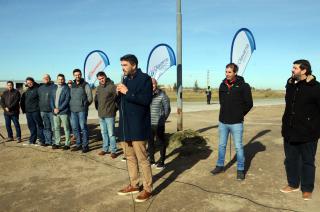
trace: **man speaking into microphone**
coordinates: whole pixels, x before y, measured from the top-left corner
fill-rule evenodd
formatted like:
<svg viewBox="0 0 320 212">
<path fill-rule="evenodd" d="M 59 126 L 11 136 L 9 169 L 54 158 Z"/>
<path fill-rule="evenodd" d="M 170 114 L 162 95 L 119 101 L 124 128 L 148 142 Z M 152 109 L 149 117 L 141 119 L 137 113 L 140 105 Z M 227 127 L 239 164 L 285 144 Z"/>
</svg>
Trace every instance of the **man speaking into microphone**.
<svg viewBox="0 0 320 212">
<path fill-rule="evenodd" d="M 152 82 L 150 77 L 139 69 L 138 68 L 138 61 L 135 55 L 128 54 L 120 58 L 122 68 L 124 76 L 121 83 L 117 86 L 120 118 L 119 121 L 119 134 L 120 140 L 124 142 L 123 148 L 127 163 L 130 180 L 130 184 L 118 192 L 119 195 L 126 195 L 139 193 L 135 200 L 137 202 L 143 202 L 147 200 L 151 197 L 152 187 L 152 176 L 150 164 L 147 158 L 146 143 L 150 136 L 151 129 L 150 106 L 152 99 Z M 139 164 L 141 168 L 143 180 L 143 191 L 140 192 L 139 187 Z"/>
</svg>

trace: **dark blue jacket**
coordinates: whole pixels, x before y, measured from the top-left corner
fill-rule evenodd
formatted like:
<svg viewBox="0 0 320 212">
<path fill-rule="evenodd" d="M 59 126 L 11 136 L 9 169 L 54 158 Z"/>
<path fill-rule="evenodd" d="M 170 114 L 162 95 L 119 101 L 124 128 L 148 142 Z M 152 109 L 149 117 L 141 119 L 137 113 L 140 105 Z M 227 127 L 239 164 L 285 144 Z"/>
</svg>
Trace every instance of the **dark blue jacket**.
<svg viewBox="0 0 320 212">
<path fill-rule="evenodd" d="M 151 127 L 150 108 L 150 104 L 152 100 L 152 82 L 150 76 L 144 73 L 138 68 L 134 76 L 128 76 L 123 80 L 123 84 L 127 86 L 128 90 L 126 94 L 118 96 L 120 117 L 119 122 L 119 137 L 121 141 L 146 141 L 150 136 Z"/>
<path fill-rule="evenodd" d="M 69 87 L 65 84 L 61 86 L 63 87 L 62 88 L 59 100 L 58 108 L 60 112 L 59 113 L 60 115 L 67 114 L 71 111 L 69 109 L 70 95 L 70 91 Z M 56 85 L 52 91 L 51 105 L 52 111 L 53 111 L 55 107 L 56 109 L 55 105 L 57 86 Z"/>
</svg>

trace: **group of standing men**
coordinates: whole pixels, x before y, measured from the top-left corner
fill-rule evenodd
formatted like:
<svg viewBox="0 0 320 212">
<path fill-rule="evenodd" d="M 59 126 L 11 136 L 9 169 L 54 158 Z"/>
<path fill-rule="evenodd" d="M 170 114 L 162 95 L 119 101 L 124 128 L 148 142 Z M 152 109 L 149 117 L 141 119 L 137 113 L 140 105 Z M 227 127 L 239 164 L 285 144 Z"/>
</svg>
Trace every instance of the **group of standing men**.
<svg viewBox="0 0 320 212">
<path fill-rule="evenodd" d="M 152 180 L 151 165 L 155 164 L 154 153 L 154 138 L 157 137 L 160 142 L 160 161 L 156 164 L 158 168 L 164 168 L 166 149 L 164 136 L 165 128 L 165 122 L 170 113 L 170 102 L 168 97 L 164 92 L 157 88 L 157 82 L 138 68 L 138 59 L 133 55 L 126 55 L 120 58 L 123 74 L 122 82 L 116 85 L 102 71 L 96 75 L 99 82 L 95 98 L 95 105 L 98 113 L 103 141 L 103 149 L 98 155 L 105 155 L 111 152 L 111 157 L 115 159 L 117 149 L 114 129 L 116 112 L 119 108 L 119 136 L 127 163 L 130 180 L 130 184 L 117 192 L 121 195 L 140 193 L 134 201 L 143 202 L 151 198 L 152 186 Z M 4 111 L 9 140 L 13 140 L 11 125 L 11 119 L 16 127 L 17 135 L 17 141 L 21 143 L 21 132 L 19 124 L 19 101 L 22 110 L 26 115 L 31 136 L 29 142 L 34 145 L 38 136 L 41 146 L 52 145 L 52 148 L 58 148 L 60 144 L 60 126 L 62 121 L 66 137 L 65 150 L 70 148 L 70 136 L 69 117 L 71 117 L 71 127 L 77 141 L 73 151 L 82 150 L 85 154 L 89 149 L 87 119 L 89 105 L 93 102 L 92 92 L 88 84 L 83 80 L 80 69 L 75 69 L 73 73 L 75 80 L 71 83 L 70 88 L 66 85 L 64 76 L 60 73 L 57 78 L 57 86 L 52 83 L 49 75 L 44 75 L 43 84 L 39 87 L 31 77 L 26 78 L 27 91 L 23 93 L 20 102 L 20 93 L 13 88 L 13 83 L 9 81 L 7 85 L 7 90 L 1 98 L 1 105 Z M 285 165 L 288 185 L 279 190 L 284 193 L 290 193 L 301 189 L 303 199 L 310 200 L 314 189 L 315 173 L 315 158 L 320 131 L 320 84 L 312 74 L 310 62 L 306 60 L 298 60 L 293 63 L 292 74 L 286 85 L 286 103 L 285 110 L 282 120 L 282 135 L 284 139 Z M 224 164 L 227 140 L 231 132 L 235 146 L 237 158 L 237 180 L 245 180 L 245 155 L 242 142 L 244 117 L 253 107 L 252 95 L 250 86 L 245 82 L 243 77 L 237 75 L 238 65 L 231 63 L 226 66 L 225 77 L 219 88 L 220 111 L 219 116 L 219 151 L 216 166 L 212 173 L 214 175 L 224 172 Z M 139 166 L 140 164 L 143 180 L 143 190 L 141 191 L 139 184 Z M 55 136 L 55 143 L 51 138 Z M 207 95 L 211 97 L 211 91 Z M 148 140 L 148 150 L 146 146 Z"/>
<path fill-rule="evenodd" d="M 69 87 L 65 82 L 65 77 L 62 73 L 57 76 L 57 84 L 52 83 L 50 75 L 46 74 L 43 77 L 43 85 L 38 85 L 32 77 L 26 77 L 26 83 L 27 89 L 22 95 L 20 100 L 20 92 L 13 88 L 13 82 L 7 81 L 7 91 L 4 92 L 1 99 L 1 105 L 4 109 L 4 113 L 6 121 L 6 126 L 8 134 L 8 141 L 13 141 L 13 135 L 11 125 L 11 119 L 14 123 L 17 134 L 16 139 L 19 144 L 21 141 L 21 131 L 19 121 L 20 106 L 22 111 L 26 115 L 27 123 L 30 133 L 29 144 L 35 144 L 38 138 L 41 146 L 52 146 L 52 149 L 62 148 L 66 150 L 70 149 L 70 134 L 71 130 L 70 123 L 71 121 L 72 131 L 76 139 L 76 147 L 72 149 L 73 151 L 82 149 L 83 153 L 88 152 L 89 148 L 87 122 L 88 108 L 93 99 L 91 89 L 87 83 L 81 77 L 81 72 L 78 68 L 73 71 L 75 79 Z M 62 123 L 65 134 L 65 144 L 61 146 L 61 138 L 60 129 Z"/>
<path fill-rule="evenodd" d="M 26 83 L 27 89 L 20 98 L 20 92 L 13 88 L 13 81 L 7 81 L 7 89 L 1 97 L 1 105 L 4 111 L 8 136 L 7 142 L 14 140 L 11 125 L 12 120 L 17 132 L 16 139 L 18 143 L 22 142 L 19 120 L 20 108 L 26 114 L 27 122 L 30 133 L 29 144 L 35 144 L 38 138 L 41 146 L 52 146 L 52 149 L 70 150 L 70 138 L 71 130 L 76 140 L 76 144 L 70 151 L 81 151 L 85 153 L 89 151 L 89 134 L 87 122 L 88 113 L 90 104 L 94 101 L 98 113 L 103 143 L 102 151 L 97 154 L 101 155 L 110 154 L 111 158 L 117 158 L 117 149 L 115 131 L 115 119 L 117 110 L 119 110 L 119 138 L 127 164 L 130 177 L 130 185 L 119 191 L 119 196 L 141 192 L 136 199 L 137 203 L 145 201 L 151 196 L 152 182 L 151 165 L 155 165 L 159 169 L 163 169 L 165 165 L 166 146 L 164 137 L 165 129 L 165 123 L 171 111 L 169 97 L 157 85 L 157 81 L 138 69 L 138 59 L 133 55 L 126 55 L 120 58 L 123 71 L 123 81 L 117 85 L 103 72 L 99 72 L 96 76 L 99 82 L 94 99 L 90 86 L 82 77 L 82 72 L 78 69 L 73 70 L 74 81 L 69 81 L 67 86 L 64 74 L 59 74 L 55 85 L 51 80 L 50 75 L 44 75 L 42 85 L 38 85 L 32 77 L 26 77 Z M 160 145 L 160 159 L 156 164 L 154 156 L 155 149 L 155 137 Z M 144 179 L 143 190 L 140 192 L 138 164 L 141 166 Z M 64 128 L 65 140 L 64 146 L 61 143 L 61 136 L 60 132 L 61 124 Z M 148 149 L 145 147 L 148 142 Z"/>
</svg>

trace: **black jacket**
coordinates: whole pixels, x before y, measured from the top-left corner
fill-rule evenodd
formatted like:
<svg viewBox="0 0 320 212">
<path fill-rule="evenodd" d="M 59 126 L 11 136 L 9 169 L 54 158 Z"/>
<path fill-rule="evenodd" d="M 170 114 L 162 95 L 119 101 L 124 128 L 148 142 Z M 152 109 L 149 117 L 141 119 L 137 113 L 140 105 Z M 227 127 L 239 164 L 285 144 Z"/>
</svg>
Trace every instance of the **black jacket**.
<svg viewBox="0 0 320 212">
<path fill-rule="evenodd" d="M 35 112 L 39 111 L 39 100 L 38 91 L 39 85 L 36 83 L 34 83 L 33 87 L 29 88 L 22 94 L 21 101 L 21 108 L 23 112 L 24 113 L 31 112 Z"/>
<path fill-rule="evenodd" d="M 116 87 L 113 82 L 108 78 L 106 79 L 106 83 L 104 86 L 100 85 L 97 87 L 96 94 L 94 99 L 95 103 L 95 107 L 98 111 L 98 116 L 101 118 L 114 118 L 116 115 L 117 108 L 116 103 Z"/>
<path fill-rule="evenodd" d="M 120 140 L 125 141 L 146 141 L 150 137 L 151 127 L 150 104 L 152 100 L 152 82 L 150 76 L 144 73 L 143 74 L 139 68 L 133 78 L 127 77 L 123 80 L 123 84 L 127 86 L 128 92 L 124 95 L 118 95 L 119 104 L 118 102 L 120 115 L 119 124 L 119 134 Z"/>
<path fill-rule="evenodd" d="M 20 108 L 19 104 L 20 100 L 20 96 L 21 96 L 19 91 L 15 89 L 13 89 L 10 91 L 8 90 L 4 91 L 1 97 L 1 105 L 4 111 L 4 114 L 9 115 L 15 115 L 19 114 L 19 110 Z M 9 110 L 10 111 L 6 111 L 5 108 L 8 108 Z"/>
<path fill-rule="evenodd" d="M 240 76 L 237 76 L 235 81 L 233 85 L 230 89 L 226 84 L 226 79 L 223 80 L 219 88 L 219 98 L 220 106 L 219 121 L 225 124 L 234 124 L 243 122 L 245 116 L 250 110 L 253 106 L 252 96 L 250 87 L 248 83 L 245 83 L 244 78 Z"/>
<path fill-rule="evenodd" d="M 286 94 L 285 98 L 286 104 L 285 111 L 282 118 L 282 135 L 286 141 L 291 142 L 309 142 L 318 140 L 320 135 L 320 85 L 318 81 L 316 81 L 315 76 L 309 75 L 306 80 L 300 81 L 296 83 L 290 78 L 287 83 L 286 88 Z"/>
<path fill-rule="evenodd" d="M 39 106 L 40 112 L 52 112 L 51 103 L 52 97 L 54 94 L 53 95 L 53 90 L 55 90 L 57 86 L 52 82 L 47 83 L 49 84 L 42 84 L 38 89 L 39 102 Z"/>
</svg>

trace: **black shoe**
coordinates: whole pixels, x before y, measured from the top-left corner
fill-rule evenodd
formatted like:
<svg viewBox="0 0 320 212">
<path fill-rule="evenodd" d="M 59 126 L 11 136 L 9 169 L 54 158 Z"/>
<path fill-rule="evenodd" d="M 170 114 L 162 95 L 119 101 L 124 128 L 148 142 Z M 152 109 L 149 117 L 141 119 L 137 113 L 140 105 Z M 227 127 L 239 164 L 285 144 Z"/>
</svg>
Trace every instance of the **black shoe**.
<svg viewBox="0 0 320 212">
<path fill-rule="evenodd" d="M 216 166 L 214 170 L 213 170 L 210 172 L 214 175 L 224 172 L 224 167 L 220 166 Z"/>
<path fill-rule="evenodd" d="M 63 148 L 61 149 L 65 150 L 69 150 L 71 148 L 68 146 L 63 146 Z"/>
<path fill-rule="evenodd" d="M 45 143 L 40 143 L 40 147 L 41 146 L 45 147 L 49 145 Z M 34 142 L 34 144 L 35 144 L 35 143 Z"/>
<path fill-rule="evenodd" d="M 154 160 L 149 160 L 150 166 L 155 166 L 156 164 Z"/>
<path fill-rule="evenodd" d="M 13 141 L 15 140 L 11 137 L 8 138 L 4 141 L 9 142 Z"/>
<path fill-rule="evenodd" d="M 156 169 L 157 169 L 161 170 L 165 168 L 165 167 L 164 163 L 159 163 L 156 165 Z"/>
<path fill-rule="evenodd" d="M 74 147 L 70 150 L 73 151 L 78 151 L 82 149 L 82 147 L 81 146 L 77 147 L 78 146 Z"/>
<path fill-rule="evenodd" d="M 59 149 L 59 146 L 54 144 L 52 145 L 52 149 Z"/>
<path fill-rule="evenodd" d="M 244 171 L 242 171 L 238 170 L 237 173 L 237 180 L 244 180 L 245 179 L 245 175 Z"/>
<path fill-rule="evenodd" d="M 82 148 L 82 153 L 86 153 L 89 152 L 89 148 L 84 148 L 83 150 Z"/>
</svg>

